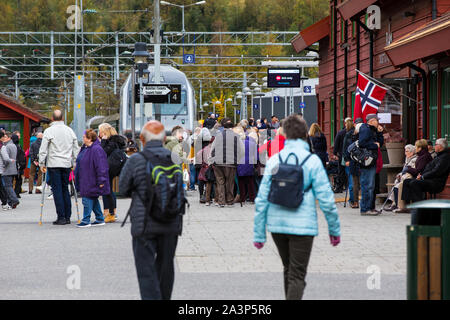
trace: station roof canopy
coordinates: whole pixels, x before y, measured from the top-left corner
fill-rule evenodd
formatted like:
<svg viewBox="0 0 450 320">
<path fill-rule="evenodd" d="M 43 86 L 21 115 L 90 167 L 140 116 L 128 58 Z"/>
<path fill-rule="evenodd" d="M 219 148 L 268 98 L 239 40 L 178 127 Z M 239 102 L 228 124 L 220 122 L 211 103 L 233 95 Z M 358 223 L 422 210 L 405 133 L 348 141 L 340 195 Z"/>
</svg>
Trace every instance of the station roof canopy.
<svg viewBox="0 0 450 320">
<path fill-rule="evenodd" d="M 418 28 L 388 45 L 384 49 L 389 58 L 394 66 L 399 66 L 414 61 L 432 56 L 441 53 L 446 52 L 450 53 L 450 31 L 450 12 L 440 17 L 431 21 Z"/>
<path fill-rule="evenodd" d="M 3 94 L 0 94 L 0 105 L 4 106 L 30 119 L 38 123 L 42 122 L 45 123 L 49 123 L 51 120 L 44 116 L 37 112 L 36 112 L 25 106 L 19 101 L 13 98 Z"/>
<path fill-rule="evenodd" d="M 308 27 L 303 30 L 291 40 L 291 43 L 297 53 L 302 51 L 325 37 L 329 35 L 330 29 L 330 16 L 328 16 L 314 24 Z"/>
<path fill-rule="evenodd" d="M 341 15 L 344 20 L 347 20 L 351 18 L 360 12 L 376 2 L 378 0 L 346 0 L 337 6 L 337 10 L 339 11 Z"/>
</svg>

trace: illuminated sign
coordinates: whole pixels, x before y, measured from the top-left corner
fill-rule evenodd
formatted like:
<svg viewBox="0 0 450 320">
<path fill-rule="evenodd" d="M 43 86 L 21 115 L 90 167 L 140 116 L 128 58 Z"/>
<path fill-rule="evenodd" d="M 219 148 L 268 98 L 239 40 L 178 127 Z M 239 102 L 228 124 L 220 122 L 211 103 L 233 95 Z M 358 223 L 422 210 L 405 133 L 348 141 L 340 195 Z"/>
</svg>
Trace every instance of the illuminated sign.
<svg viewBox="0 0 450 320">
<path fill-rule="evenodd" d="M 275 69 L 271 68 L 269 70 L 268 68 L 267 85 L 268 88 L 285 88 L 300 87 L 301 73 L 300 69 L 291 69 L 279 68 Z"/>
</svg>

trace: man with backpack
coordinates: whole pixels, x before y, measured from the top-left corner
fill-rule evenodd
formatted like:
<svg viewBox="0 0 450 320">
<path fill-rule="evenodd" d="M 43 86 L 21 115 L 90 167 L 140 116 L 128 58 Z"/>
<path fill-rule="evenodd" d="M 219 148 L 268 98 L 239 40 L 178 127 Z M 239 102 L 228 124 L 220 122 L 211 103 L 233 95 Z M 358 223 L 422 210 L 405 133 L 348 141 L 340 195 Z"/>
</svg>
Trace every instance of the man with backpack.
<svg viewBox="0 0 450 320">
<path fill-rule="evenodd" d="M 383 134 L 382 135 L 383 128 L 380 124 L 376 114 L 368 114 L 366 117 L 366 123 L 362 124 L 359 130 L 359 148 L 370 150 L 374 159 L 370 165 L 366 166 L 361 166 L 360 171 L 361 200 L 360 205 L 360 211 L 362 216 L 372 216 L 379 215 L 381 212 L 372 207 L 373 205 L 373 201 L 375 185 L 376 170 L 376 166 L 378 155 L 378 150 L 383 145 L 384 141 Z"/>
<path fill-rule="evenodd" d="M 181 234 L 182 228 L 182 214 L 184 214 L 186 200 L 184 196 L 183 183 L 183 176 L 180 165 L 174 163 L 171 158 L 171 152 L 162 146 L 165 138 L 165 128 L 159 121 L 152 120 L 145 125 L 140 136 L 143 145 L 145 145 L 143 152 L 133 154 L 126 163 L 120 175 L 119 190 L 122 195 L 132 197 L 132 202 L 128 213 L 131 219 L 131 231 L 134 256 L 141 296 L 143 300 L 167 300 L 171 298 L 174 281 L 174 259 L 178 238 Z M 122 225 L 126 222 L 126 217 Z"/>
</svg>

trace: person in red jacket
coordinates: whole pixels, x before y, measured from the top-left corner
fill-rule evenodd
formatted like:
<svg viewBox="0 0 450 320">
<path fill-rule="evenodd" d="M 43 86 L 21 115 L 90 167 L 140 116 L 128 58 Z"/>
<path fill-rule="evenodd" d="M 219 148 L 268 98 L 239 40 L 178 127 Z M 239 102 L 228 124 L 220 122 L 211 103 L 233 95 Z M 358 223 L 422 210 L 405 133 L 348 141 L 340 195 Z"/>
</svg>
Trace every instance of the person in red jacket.
<svg viewBox="0 0 450 320">
<path fill-rule="evenodd" d="M 265 143 L 259 148 L 259 152 L 260 154 L 266 151 L 267 151 L 268 158 L 280 152 L 284 147 L 285 141 L 286 139 L 284 135 L 282 127 L 280 127 L 277 131 L 277 132 L 276 136 L 272 139 L 268 139 L 266 143 Z"/>
</svg>

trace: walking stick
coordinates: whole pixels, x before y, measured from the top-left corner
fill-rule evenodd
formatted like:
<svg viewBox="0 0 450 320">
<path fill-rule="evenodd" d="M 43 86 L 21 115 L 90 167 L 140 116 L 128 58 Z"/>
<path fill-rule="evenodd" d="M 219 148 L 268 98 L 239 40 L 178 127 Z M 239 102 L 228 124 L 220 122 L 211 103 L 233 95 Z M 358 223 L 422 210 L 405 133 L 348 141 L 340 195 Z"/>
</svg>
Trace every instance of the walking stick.
<svg viewBox="0 0 450 320">
<path fill-rule="evenodd" d="M 43 175 L 43 179 L 44 183 L 42 191 L 42 195 L 41 202 L 40 207 L 41 205 L 40 216 L 39 225 L 42 226 L 42 222 L 43 212 L 45 197 L 45 189 L 47 184 L 46 181 L 46 174 L 44 171 Z"/>
<path fill-rule="evenodd" d="M 76 207 L 77 214 L 78 224 L 81 222 L 80 219 L 79 209 L 78 202 L 77 190 L 76 190 L 74 181 L 75 177 L 75 174 L 73 174 L 72 185 L 74 192 Z M 73 173 L 73 170 L 72 171 Z"/>
<path fill-rule="evenodd" d="M 388 194 L 388 195 L 386 199 L 381 208 L 380 212 L 381 214 L 386 204 L 394 190 L 394 187 L 392 187 L 389 193 Z"/>
</svg>

